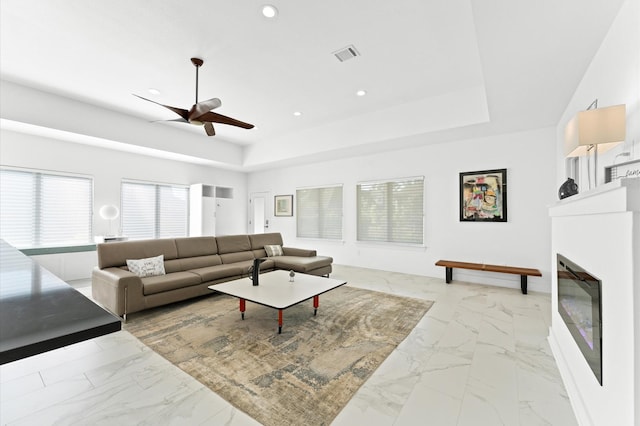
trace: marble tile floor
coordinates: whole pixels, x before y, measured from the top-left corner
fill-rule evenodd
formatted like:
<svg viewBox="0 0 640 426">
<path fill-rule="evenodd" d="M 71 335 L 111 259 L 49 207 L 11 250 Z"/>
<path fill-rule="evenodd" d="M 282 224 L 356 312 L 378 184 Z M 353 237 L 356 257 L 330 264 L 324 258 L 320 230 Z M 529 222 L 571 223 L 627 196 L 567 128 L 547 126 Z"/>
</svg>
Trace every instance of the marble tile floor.
<svg viewBox="0 0 640 426">
<path fill-rule="evenodd" d="M 351 286 L 435 301 L 433 306 L 408 336 L 359 390 L 334 421 L 332 425 L 554 425 L 571 426 L 577 423 L 547 341 L 551 303 L 549 294 L 531 292 L 525 296 L 519 290 L 457 282 L 447 285 L 440 279 L 337 265 L 331 277 L 346 279 Z M 254 425 L 258 423 L 155 353 L 126 331 L 122 331 L 0 366 L 0 425 Z M 70 283 L 84 294 L 90 296 L 89 280 L 81 280 Z"/>
</svg>

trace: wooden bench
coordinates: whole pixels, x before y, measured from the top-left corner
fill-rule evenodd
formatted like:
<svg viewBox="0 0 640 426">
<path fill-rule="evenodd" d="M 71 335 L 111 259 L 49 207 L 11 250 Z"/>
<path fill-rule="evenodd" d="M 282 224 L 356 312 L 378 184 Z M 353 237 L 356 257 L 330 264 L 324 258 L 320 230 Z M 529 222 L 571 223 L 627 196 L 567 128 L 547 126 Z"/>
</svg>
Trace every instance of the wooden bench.
<svg viewBox="0 0 640 426">
<path fill-rule="evenodd" d="M 454 268 L 476 270 L 495 272 L 520 275 L 521 279 L 521 290 L 523 294 L 527 294 L 527 276 L 542 276 L 541 272 L 537 269 L 517 267 L 498 265 L 494 265 L 443 260 L 440 260 L 435 263 L 436 266 L 441 266 L 445 267 L 445 280 L 448 285 L 452 280 L 452 269 Z"/>
</svg>

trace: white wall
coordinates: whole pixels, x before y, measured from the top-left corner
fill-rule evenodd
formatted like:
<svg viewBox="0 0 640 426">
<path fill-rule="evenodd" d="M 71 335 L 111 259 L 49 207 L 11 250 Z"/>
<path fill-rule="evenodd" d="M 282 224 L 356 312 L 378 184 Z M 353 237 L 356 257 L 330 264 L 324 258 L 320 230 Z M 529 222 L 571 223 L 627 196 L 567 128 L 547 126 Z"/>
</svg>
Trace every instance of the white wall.
<svg viewBox="0 0 640 426">
<path fill-rule="evenodd" d="M 553 246 L 551 262 L 555 262 L 555 253 L 560 252 L 602 280 L 603 292 L 602 320 L 603 326 L 603 387 L 595 381 L 557 311 L 557 282 L 552 282 L 552 324 L 550 332 L 550 341 L 578 419 L 584 425 L 617 424 L 637 424 L 640 418 L 640 370 L 637 358 L 640 353 L 640 326 L 638 280 L 638 206 L 633 214 L 587 215 L 583 210 L 573 217 L 557 218 L 552 238 Z M 565 180 L 564 131 L 566 124 L 578 111 L 583 110 L 596 98 L 600 107 L 626 103 L 627 113 L 627 141 L 599 157 L 598 186 L 590 192 L 606 190 L 602 185 L 606 165 L 640 159 L 640 0 L 627 0 L 623 5 L 568 105 L 556 129 L 557 186 Z M 584 174 L 579 183 L 581 196 L 590 196 Z M 569 199 L 564 202 L 580 204 L 580 198 Z M 621 152 L 629 152 L 631 156 L 615 158 Z M 590 232 L 585 238 L 585 229 Z"/>
<path fill-rule="evenodd" d="M 444 278 L 444 269 L 433 264 L 439 259 L 447 259 L 538 268 L 543 274 L 542 278 L 529 277 L 529 288 L 533 291 L 550 292 L 549 254 L 550 250 L 550 223 L 546 209 L 558 198 L 555 182 L 555 128 L 537 130 L 478 139 L 474 139 L 301 166 L 258 172 L 249 175 L 248 192 L 269 192 L 273 194 L 295 194 L 295 188 L 336 184 L 343 184 L 343 242 L 296 239 L 296 216 L 271 218 L 271 231 L 282 233 L 286 245 L 318 249 L 319 254 L 334 256 L 335 263 L 351 265 Z M 425 248 L 381 244 L 361 243 L 356 242 L 356 186 L 359 181 L 425 175 Z M 508 223 L 459 223 L 459 172 L 507 168 L 508 204 Z M 454 279 L 519 288 L 519 276 L 455 270 Z M 273 210 L 272 200 L 267 212 Z"/>
<path fill-rule="evenodd" d="M 621 8 L 608 33 L 582 79 L 559 122 L 557 129 L 557 169 L 558 173 L 557 186 L 566 180 L 564 142 L 564 132 L 567 122 L 578 112 L 584 110 L 597 98 L 599 108 L 626 103 L 627 117 L 626 142 L 600 155 L 598 161 L 598 184 L 604 183 L 604 167 L 617 163 L 640 159 L 640 11 L 639 0 L 627 0 Z M 588 191 L 589 187 L 586 177 L 587 157 L 581 158 L 581 177 L 578 183 L 580 192 Z M 615 157 L 624 152 L 629 152 L 629 156 Z"/>
<path fill-rule="evenodd" d="M 101 206 L 107 204 L 120 205 L 120 184 L 122 179 L 131 179 L 163 183 L 186 185 L 197 183 L 204 183 L 234 188 L 234 199 L 226 200 L 225 207 L 242 214 L 236 214 L 225 220 L 225 234 L 245 233 L 247 204 L 246 173 L 216 169 L 210 167 L 112 150 L 9 131 L 3 129 L 0 134 L 0 161 L 3 166 L 9 166 L 90 175 L 94 180 L 94 235 L 101 235 L 107 233 L 109 224 L 99 216 L 98 212 Z M 91 270 L 97 263 L 94 252 L 34 256 L 35 260 L 64 280 L 88 278 Z M 120 228 L 120 218 L 113 223 L 113 231 Z"/>
</svg>

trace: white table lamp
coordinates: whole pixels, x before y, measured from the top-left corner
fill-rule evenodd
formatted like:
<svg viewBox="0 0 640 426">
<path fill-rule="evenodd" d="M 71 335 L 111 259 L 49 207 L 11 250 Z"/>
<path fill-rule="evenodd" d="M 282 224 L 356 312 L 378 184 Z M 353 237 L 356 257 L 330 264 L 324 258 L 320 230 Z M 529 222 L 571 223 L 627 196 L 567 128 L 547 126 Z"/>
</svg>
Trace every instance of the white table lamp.
<svg viewBox="0 0 640 426">
<path fill-rule="evenodd" d="M 594 149 L 594 158 L 595 166 L 594 179 L 597 185 L 598 154 L 604 152 L 625 141 L 626 135 L 626 108 L 624 104 L 602 108 L 597 108 L 597 99 L 592 104 L 595 108 L 579 112 L 570 120 L 565 129 L 565 153 L 567 157 L 573 157 L 585 155 Z"/>
</svg>

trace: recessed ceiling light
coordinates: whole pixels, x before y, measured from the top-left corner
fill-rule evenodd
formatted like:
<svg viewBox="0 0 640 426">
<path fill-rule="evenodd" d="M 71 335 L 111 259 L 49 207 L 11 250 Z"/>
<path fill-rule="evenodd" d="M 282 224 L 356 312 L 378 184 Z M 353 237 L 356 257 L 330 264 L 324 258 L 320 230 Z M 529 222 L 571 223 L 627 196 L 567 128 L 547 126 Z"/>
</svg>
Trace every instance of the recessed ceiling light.
<svg viewBox="0 0 640 426">
<path fill-rule="evenodd" d="M 292 114 L 297 117 L 298 117 L 302 115 L 302 112 L 298 111 L 297 111 Z"/>
<path fill-rule="evenodd" d="M 271 19 L 275 18 L 278 14 L 278 10 L 275 6 L 266 4 L 262 8 L 262 13 L 264 17 Z"/>
<path fill-rule="evenodd" d="M 357 96 L 361 97 L 366 95 L 368 93 L 364 90 L 358 90 L 356 93 Z"/>
<path fill-rule="evenodd" d="M 149 88 L 148 91 L 150 93 L 154 95 L 159 95 L 160 93 L 161 92 L 157 89 L 153 88 Z"/>
</svg>

